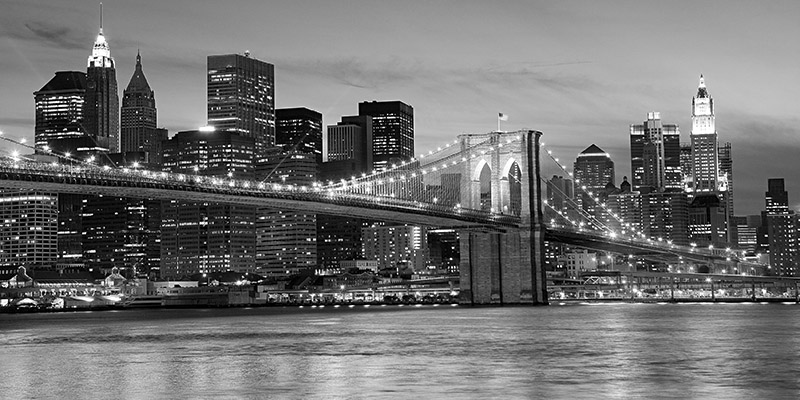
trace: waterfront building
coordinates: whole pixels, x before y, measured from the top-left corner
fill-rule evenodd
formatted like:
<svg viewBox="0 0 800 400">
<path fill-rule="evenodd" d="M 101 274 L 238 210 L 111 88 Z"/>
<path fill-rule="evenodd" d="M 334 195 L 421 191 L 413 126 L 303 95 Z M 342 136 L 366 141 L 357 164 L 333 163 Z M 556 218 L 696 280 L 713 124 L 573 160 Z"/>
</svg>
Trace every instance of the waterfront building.
<svg viewBox="0 0 800 400">
<path fill-rule="evenodd" d="M 401 101 L 366 101 L 359 103 L 359 116 L 370 116 L 372 120 L 372 149 L 373 163 L 370 168 L 379 171 L 384 170 L 395 164 L 410 160 L 414 157 L 414 116 L 413 107 Z"/>
<path fill-rule="evenodd" d="M 306 269 L 313 269 L 317 264 L 317 221 L 316 214 L 307 212 L 297 212 L 258 207 L 256 225 L 256 274 L 268 276 L 286 276 L 295 274 Z M 317 177 L 317 167 L 316 154 L 312 152 L 304 152 L 297 149 L 283 150 L 275 148 L 265 156 L 256 167 L 256 178 L 262 182 L 284 185 L 291 185 L 311 187 Z"/>
<path fill-rule="evenodd" d="M 646 120 L 641 124 L 630 125 L 631 166 L 632 170 L 632 190 L 641 191 L 645 188 L 656 191 L 673 190 L 683 190 L 682 175 L 680 168 L 680 134 L 678 125 L 662 123 L 660 112 L 649 112 Z"/>
<path fill-rule="evenodd" d="M 84 137 L 86 133 L 83 125 L 86 90 L 86 73 L 77 71 L 60 71 L 39 90 L 34 92 L 35 108 L 35 145 L 37 152 L 43 152 L 51 147 L 56 147 L 56 142 Z"/>
<path fill-rule="evenodd" d="M 256 231 L 255 227 L 256 207 L 204 202 L 173 201 L 166 201 L 162 209 L 161 278 L 173 278 L 199 273 L 234 271 L 239 272 L 253 272 L 256 264 Z M 255 170 L 254 165 L 255 139 L 226 131 L 215 131 L 212 127 L 199 130 L 179 132 L 169 140 L 163 142 L 163 171 L 211 177 L 217 179 L 253 179 Z"/>
<path fill-rule="evenodd" d="M 207 57 L 207 124 L 214 127 L 219 131 L 231 132 L 254 140 L 256 148 L 255 154 L 260 155 L 265 153 L 267 149 L 275 145 L 275 104 L 274 65 L 251 57 L 248 51 L 243 54 L 212 55 Z"/>
<path fill-rule="evenodd" d="M 121 114 L 121 152 L 125 153 L 132 152 L 143 152 L 140 163 L 155 168 L 159 168 L 161 163 L 161 142 L 168 139 L 168 133 L 166 129 L 157 129 L 157 111 L 154 92 L 151 88 L 142 69 L 141 55 L 137 53 L 135 70 L 126 88 L 123 92 Z"/>
<path fill-rule="evenodd" d="M 120 138 L 119 134 L 120 122 L 119 116 L 120 108 L 117 85 L 115 64 L 110 52 L 110 48 L 103 33 L 102 14 L 99 32 L 88 60 L 88 65 L 86 77 L 86 88 L 84 125 L 86 133 L 96 151 L 115 153 L 120 152 Z"/>
<path fill-rule="evenodd" d="M 298 108 L 284 108 L 275 110 L 276 122 L 276 140 L 275 145 L 281 147 L 285 150 L 289 151 L 294 150 L 306 153 L 310 153 L 314 154 L 317 164 L 321 164 L 323 160 L 323 147 L 322 114 L 318 112 L 304 107 Z"/>
<path fill-rule="evenodd" d="M 43 192 L 12 189 L 0 189 L 0 266 L 24 266 L 30 268 L 53 267 L 58 259 L 58 198 L 56 194 Z"/>
<path fill-rule="evenodd" d="M 597 260 L 597 253 L 582 249 L 575 250 L 565 253 L 563 257 L 563 264 L 567 278 L 576 279 L 580 278 L 582 273 L 597 270 L 598 261 Z"/>
<path fill-rule="evenodd" d="M 765 196 L 766 209 L 761 216 L 766 224 L 770 263 L 774 274 L 781 276 L 797 276 L 798 250 L 797 216 L 794 211 L 789 208 L 788 193 L 785 189 L 783 178 L 768 179 L 768 189 Z"/>
<path fill-rule="evenodd" d="M 378 261 L 379 269 L 383 269 L 414 272 L 424 270 L 426 266 L 428 246 L 427 241 L 427 229 L 423 227 L 407 225 L 375 225 L 362 229 L 363 241 L 363 251 L 364 259 Z"/>
</svg>

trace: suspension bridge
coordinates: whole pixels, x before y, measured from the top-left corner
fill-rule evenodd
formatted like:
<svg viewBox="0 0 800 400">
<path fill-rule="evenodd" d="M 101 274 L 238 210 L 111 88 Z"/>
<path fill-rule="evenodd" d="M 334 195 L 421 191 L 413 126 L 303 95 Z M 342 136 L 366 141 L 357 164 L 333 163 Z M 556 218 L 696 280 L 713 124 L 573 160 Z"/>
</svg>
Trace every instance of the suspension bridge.
<svg viewBox="0 0 800 400">
<path fill-rule="evenodd" d="M 458 135 L 457 139 L 408 161 L 393 165 L 387 169 L 335 181 L 319 182 L 305 186 L 193 174 L 173 173 L 126 167 L 99 166 L 90 160 L 79 160 L 67 154 L 50 153 L 58 158 L 58 162 L 44 163 L 12 153 L 0 157 L 0 187 L 51 192 L 225 203 L 354 217 L 398 223 L 452 228 L 461 230 L 461 255 L 460 276 L 462 301 L 473 304 L 547 304 L 547 293 L 544 260 L 545 240 L 616 253 L 659 260 L 689 260 L 731 267 L 745 262 L 734 252 L 683 246 L 647 237 L 613 213 L 607 212 L 618 223 L 605 224 L 573 202 L 571 206 L 575 218 L 555 209 L 543 199 L 543 189 L 547 184 L 541 177 L 541 160 L 548 157 L 571 176 L 549 150 L 542 158 L 541 131 L 524 131 Z M 543 221 L 546 208 L 556 213 L 560 218 Z M 8 141 L 24 146 L 21 142 L 2 137 Z M 607 207 L 597 199 L 599 207 Z"/>
</svg>

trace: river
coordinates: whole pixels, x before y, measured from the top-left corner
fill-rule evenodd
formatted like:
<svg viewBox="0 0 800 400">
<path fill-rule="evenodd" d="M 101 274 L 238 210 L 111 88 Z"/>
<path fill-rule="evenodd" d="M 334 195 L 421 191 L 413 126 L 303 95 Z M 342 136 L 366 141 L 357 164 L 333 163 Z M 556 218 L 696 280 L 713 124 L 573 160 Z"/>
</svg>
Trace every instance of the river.
<svg viewBox="0 0 800 400">
<path fill-rule="evenodd" d="M 0 315 L 0 395 L 5 399 L 156 398 L 353 398 L 357 399 L 464 398 L 695 398 L 753 399 L 800 398 L 800 306 L 784 304 L 645 304 L 613 303 L 534 307 L 476 308 L 457 306 L 320 308 L 170 309 Z"/>
</svg>

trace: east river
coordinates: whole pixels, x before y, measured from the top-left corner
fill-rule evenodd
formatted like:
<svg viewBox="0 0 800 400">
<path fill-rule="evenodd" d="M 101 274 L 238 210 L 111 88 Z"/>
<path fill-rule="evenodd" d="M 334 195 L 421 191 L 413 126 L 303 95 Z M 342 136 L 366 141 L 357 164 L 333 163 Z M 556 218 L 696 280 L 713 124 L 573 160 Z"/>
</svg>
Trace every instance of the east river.
<svg viewBox="0 0 800 400">
<path fill-rule="evenodd" d="M 449 398 L 666 398 L 761 399 L 800 398 L 800 306 L 785 304 L 638 304 L 556 305 L 543 307 L 472 308 L 463 306 L 302 308 L 146 310 L 0 315 L 0 397 L 5 399 L 160 398 L 298 398 L 428 399 Z"/>
</svg>

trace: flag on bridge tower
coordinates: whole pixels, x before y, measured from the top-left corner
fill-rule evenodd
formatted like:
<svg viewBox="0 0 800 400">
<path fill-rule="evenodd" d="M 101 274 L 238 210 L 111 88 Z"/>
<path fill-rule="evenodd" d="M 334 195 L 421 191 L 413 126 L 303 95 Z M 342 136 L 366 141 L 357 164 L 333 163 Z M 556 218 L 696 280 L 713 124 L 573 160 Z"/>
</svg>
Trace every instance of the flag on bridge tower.
<svg viewBox="0 0 800 400">
<path fill-rule="evenodd" d="M 499 133 L 500 129 L 500 122 L 503 121 L 507 121 L 508 119 L 508 115 L 503 113 L 499 113 L 498 116 L 498 123 L 497 121 L 498 126 L 497 130 Z"/>
</svg>

